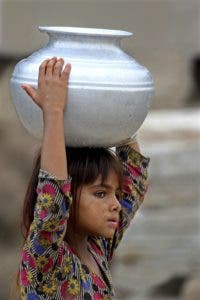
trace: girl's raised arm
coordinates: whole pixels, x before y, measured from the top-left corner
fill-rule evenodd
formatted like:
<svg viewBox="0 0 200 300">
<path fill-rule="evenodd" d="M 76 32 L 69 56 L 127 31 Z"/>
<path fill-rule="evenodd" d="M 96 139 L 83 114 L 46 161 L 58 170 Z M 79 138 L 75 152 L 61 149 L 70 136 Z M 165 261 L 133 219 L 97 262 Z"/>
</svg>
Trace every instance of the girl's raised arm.
<svg viewBox="0 0 200 300">
<path fill-rule="evenodd" d="M 40 66 L 38 80 L 38 90 L 28 85 L 22 85 L 22 87 L 39 107 L 42 109 L 43 115 L 43 137 L 41 157 L 41 168 L 56 176 L 58 178 L 63 179 L 67 178 L 67 161 L 65 148 L 63 116 L 64 114 L 64 110 L 67 100 L 67 85 L 71 68 L 71 64 L 67 64 L 61 73 L 64 62 L 62 58 L 58 60 L 55 58 L 45 60 Z"/>
<path fill-rule="evenodd" d="M 135 214 L 143 202 L 149 184 L 148 177 L 148 166 L 151 158 L 143 156 L 140 152 L 139 144 L 136 139 L 134 141 L 127 144 L 121 145 L 116 147 L 116 152 L 118 157 L 121 161 L 123 165 L 124 181 L 123 192 L 121 196 L 121 203 L 122 209 L 120 212 L 120 220 L 118 228 L 115 233 L 113 238 L 107 246 L 108 253 L 107 251 L 108 260 L 111 260 L 113 256 L 115 250 L 118 246 L 122 239 L 126 230 L 129 226 L 132 219 L 134 218 Z"/>
</svg>

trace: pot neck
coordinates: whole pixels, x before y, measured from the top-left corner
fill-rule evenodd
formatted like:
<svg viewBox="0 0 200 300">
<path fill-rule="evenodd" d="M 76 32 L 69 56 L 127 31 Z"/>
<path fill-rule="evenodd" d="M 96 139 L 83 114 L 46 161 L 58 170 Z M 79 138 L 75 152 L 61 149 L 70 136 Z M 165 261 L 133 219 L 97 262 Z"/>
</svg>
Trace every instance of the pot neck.
<svg viewBox="0 0 200 300">
<path fill-rule="evenodd" d="M 97 48 L 102 45 L 110 47 L 115 47 L 119 48 L 121 45 L 121 40 L 126 37 L 131 37 L 132 33 L 124 31 L 115 30 L 99 29 L 92 28 L 64 27 L 39 27 L 39 30 L 48 34 L 49 38 L 48 46 L 53 47 L 51 46 L 62 47 L 65 45 L 70 43 L 70 47 L 87 48 Z"/>
</svg>

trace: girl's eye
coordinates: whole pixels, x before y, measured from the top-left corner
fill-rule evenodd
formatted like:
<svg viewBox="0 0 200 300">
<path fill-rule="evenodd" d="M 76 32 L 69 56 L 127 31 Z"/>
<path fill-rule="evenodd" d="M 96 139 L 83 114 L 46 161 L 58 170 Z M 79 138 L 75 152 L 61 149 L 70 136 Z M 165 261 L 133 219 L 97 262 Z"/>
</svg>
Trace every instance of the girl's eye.
<svg viewBox="0 0 200 300">
<path fill-rule="evenodd" d="M 118 200 L 121 200 L 122 195 L 120 191 L 118 193 L 117 191 L 115 195 Z"/>
<path fill-rule="evenodd" d="M 104 197 L 106 193 L 103 191 L 99 192 L 96 192 L 95 195 L 100 198 L 103 198 Z"/>
</svg>

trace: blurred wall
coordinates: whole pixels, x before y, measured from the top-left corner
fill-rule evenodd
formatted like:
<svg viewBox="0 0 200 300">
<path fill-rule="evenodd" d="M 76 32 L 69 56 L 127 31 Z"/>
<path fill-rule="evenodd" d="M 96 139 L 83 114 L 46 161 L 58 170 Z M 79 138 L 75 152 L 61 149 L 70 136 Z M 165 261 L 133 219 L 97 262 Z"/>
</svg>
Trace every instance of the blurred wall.
<svg viewBox="0 0 200 300">
<path fill-rule="evenodd" d="M 191 105 L 191 99 L 189 100 L 193 87 L 191 72 L 191 61 L 194 56 L 200 54 L 199 36 L 200 2 L 197 0 L 164 0 L 160 1 L 154 0 L 134 0 L 130 1 L 106 0 L 81 1 L 71 0 L 62 1 L 32 0 L 21 1 L 15 0 L 0 0 L 1 11 L 0 20 L 1 24 L 0 37 L 0 56 L 5 58 L 12 57 L 18 58 L 26 56 L 43 45 L 48 39 L 46 35 L 39 32 L 37 28 L 40 25 L 65 26 L 90 27 L 127 30 L 134 33 L 133 37 L 124 39 L 122 44 L 124 49 L 136 58 L 139 62 L 147 67 L 152 73 L 155 81 L 156 93 L 152 108 L 173 108 Z M 199 98 L 194 104 L 199 105 Z"/>
</svg>

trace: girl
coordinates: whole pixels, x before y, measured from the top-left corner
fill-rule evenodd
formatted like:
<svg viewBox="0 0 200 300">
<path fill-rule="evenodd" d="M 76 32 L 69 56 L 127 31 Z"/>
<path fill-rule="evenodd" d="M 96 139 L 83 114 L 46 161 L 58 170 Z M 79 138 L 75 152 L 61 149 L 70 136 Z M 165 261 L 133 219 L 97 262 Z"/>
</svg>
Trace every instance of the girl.
<svg viewBox="0 0 200 300">
<path fill-rule="evenodd" d="M 63 68 L 64 60 L 54 57 L 46 60 L 40 65 L 38 79 L 38 88 L 36 89 L 26 84 L 21 86 L 42 110 L 44 125 L 42 145 L 35 163 L 32 176 L 26 193 L 23 211 L 23 221 L 24 243 L 22 251 L 19 275 L 22 299 L 34 300 L 45 299 L 68 299 L 101 300 L 116 299 L 109 267 L 114 253 L 136 212 L 142 203 L 148 186 L 147 177 L 147 170 L 150 159 L 145 157 L 141 154 L 136 139 L 131 140 L 127 144 L 117 145 L 116 154 L 109 149 L 103 148 L 77 148 L 65 147 L 63 115 L 67 100 L 67 88 L 71 67 L 69 63 Z"/>
</svg>

